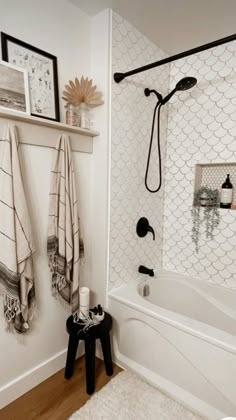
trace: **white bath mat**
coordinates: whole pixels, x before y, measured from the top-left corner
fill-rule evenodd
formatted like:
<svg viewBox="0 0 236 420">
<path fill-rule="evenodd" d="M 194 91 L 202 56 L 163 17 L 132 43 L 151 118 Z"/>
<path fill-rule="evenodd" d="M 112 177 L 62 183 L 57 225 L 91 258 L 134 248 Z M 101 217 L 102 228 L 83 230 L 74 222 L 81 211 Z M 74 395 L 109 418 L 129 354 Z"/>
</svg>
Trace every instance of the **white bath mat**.
<svg viewBox="0 0 236 420">
<path fill-rule="evenodd" d="M 79 410 L 70 417 L 71 420 L 149 420 L 203 420 L 202 418 L 194 414 L 176 402 L 159 391 L 150 386 L 133 373 L 127 371 L 119 374 L 97 393 Z"/>
</svg>

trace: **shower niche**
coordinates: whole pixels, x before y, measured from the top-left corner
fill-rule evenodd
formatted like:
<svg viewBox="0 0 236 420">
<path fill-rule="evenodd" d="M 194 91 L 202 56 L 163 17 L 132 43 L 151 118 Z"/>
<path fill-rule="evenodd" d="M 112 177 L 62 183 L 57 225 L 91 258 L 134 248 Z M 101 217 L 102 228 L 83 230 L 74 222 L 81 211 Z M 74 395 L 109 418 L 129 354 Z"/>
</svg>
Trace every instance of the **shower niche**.
<svg viewBox="0 0 236 420">
<path fill-rule="evenodd" d="M 194 196 L 199 189 L 203 187 L 207 187 L 213 189 L 217 189 L 220 194 L 222 185 L 225 181 L 227 174 L 230 174 L 230 179 L 233 186 L 233 198 L 232 202 L 233 206 L 230 210 L 236 210 L 236 162 L 226 163 L 200 163 L 195 165 L 195 175 L 194 192 Z"/>
</svg>

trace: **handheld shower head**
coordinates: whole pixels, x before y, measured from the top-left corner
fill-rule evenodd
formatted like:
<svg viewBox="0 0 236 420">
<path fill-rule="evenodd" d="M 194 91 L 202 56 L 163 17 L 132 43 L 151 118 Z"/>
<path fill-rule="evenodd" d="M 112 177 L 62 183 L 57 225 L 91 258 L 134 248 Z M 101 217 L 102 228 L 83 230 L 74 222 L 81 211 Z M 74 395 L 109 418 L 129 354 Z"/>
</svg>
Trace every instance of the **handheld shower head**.
<svg viewBox="0 0 236 420">
<path fill-rule="evenodd" d="M 175 88 L 163 99 L 162 104 L 162 105 L 166 104 L 175 93 L 177 91 L 184 91 L 189 89 L 196 85 L 197 81 L 197 79 L 193 77 L 186 77 L 182 79 L 177 83 Z"/>
<path fill-rule="evenodd" d="M 178 91 L 184 91 L 189 89 L 196 85 L 197 81 L 197 79 L 193 77 L 185 77 L 179 81 L 176 85 L 176 88 L 174 88 Z"/>
<path fill-rule="evenodd" d="M 189 89 L 196 85 L 197 79 L 193 77 L 185 77 L 178 82 L 173 90 L 163 99 L 162 95 L 155 90 L 151 90 L 147 87 L 144 91 L 144 94 L 149 97 L 152 92 L 157 96 L 158 100 L 155 106 L 153 114 L 151 133 L 149 148 L 146 168 L 145 179 L 145 185 L 148 191 L 152 193 L 156 193 L 160 190 L 162 183 L 162 171 L 161 167 L 162 163 L 161 157 L 160 136 L 160 115 L 161 107 L 166 104 L 176 91 L 184 91 Z M 152 148 L 153 138 L 155 126 L 156 112 L 157 114 L 157 142 L 158 148 L 159 170 L 159 186 L 155 189 L 150 189 L 148 185 L 148 176 L 150 160 Z"/>
</svg>

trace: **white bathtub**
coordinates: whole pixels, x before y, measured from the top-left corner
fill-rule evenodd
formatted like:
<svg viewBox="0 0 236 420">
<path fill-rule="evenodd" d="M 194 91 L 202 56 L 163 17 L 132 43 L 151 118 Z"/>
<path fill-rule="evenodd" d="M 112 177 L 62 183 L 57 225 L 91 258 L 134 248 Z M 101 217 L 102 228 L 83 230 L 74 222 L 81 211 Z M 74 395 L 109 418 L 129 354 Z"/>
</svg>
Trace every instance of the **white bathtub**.
<svg viewBox="0 0 236 420">
<path fill-rule="evenodd" d="M 137 282 L 132 282 L 117 289 L 109 292 L 108 303 L 109 311 L 114 319 L 114 343 L 115 357 L 121 365 L 134 369 L 149 381 L 201 415 L 213 420 L 219 420 L 226 416 L 236 416 L 236 293 L 225 288 L 167 271 L 161 270 L 152 278 L 141 275 L 137 275 Z"/>
</svg>

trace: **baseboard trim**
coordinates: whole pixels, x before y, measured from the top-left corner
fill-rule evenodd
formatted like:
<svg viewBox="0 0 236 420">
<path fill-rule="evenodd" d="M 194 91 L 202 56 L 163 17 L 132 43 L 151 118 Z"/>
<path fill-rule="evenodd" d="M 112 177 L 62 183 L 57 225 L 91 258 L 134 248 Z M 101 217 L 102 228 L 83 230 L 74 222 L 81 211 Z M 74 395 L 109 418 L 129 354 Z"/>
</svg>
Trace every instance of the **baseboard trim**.
<svg viewBox="0 0 236 420">
<path fill-rule="evenodd" d="M 12 381 L 0 388 L 0 409 L 4 407 L 12 402 L 45 380 L 63 368 L 64 368 L 66 360 L 67 348 L 51 357 L 40 364 L 29 370 L 25 373 L 23 375 L 19 376 Z M 83 354 L 83 350 L 82 346 L 78 353 L 77 357 L 81 357 Z"/>
</svg>

